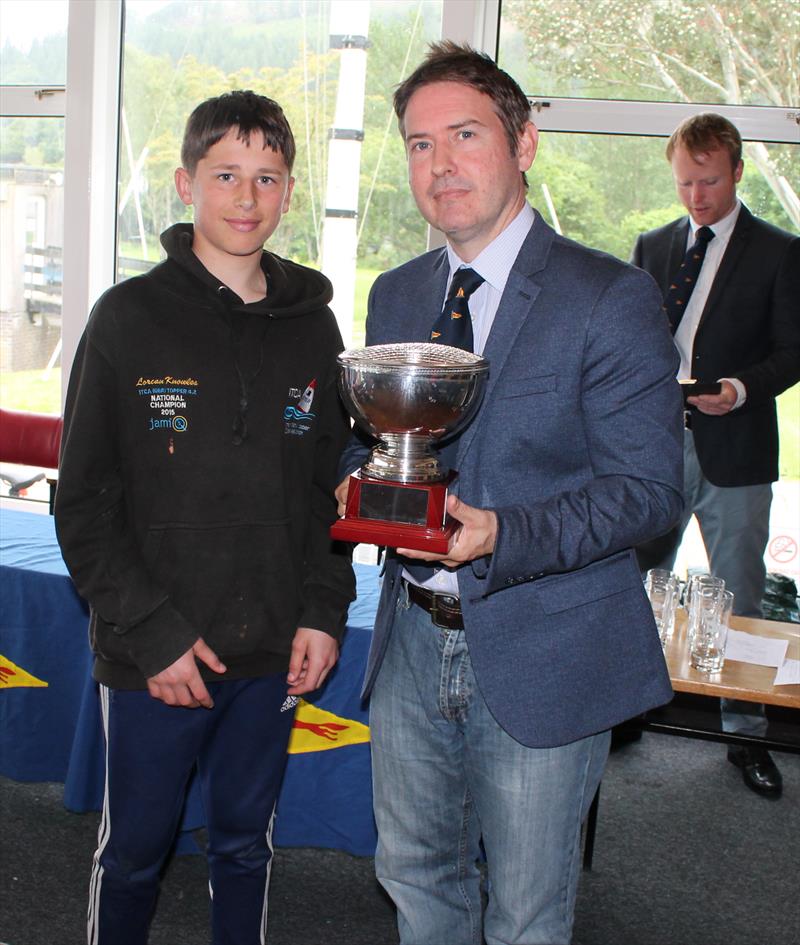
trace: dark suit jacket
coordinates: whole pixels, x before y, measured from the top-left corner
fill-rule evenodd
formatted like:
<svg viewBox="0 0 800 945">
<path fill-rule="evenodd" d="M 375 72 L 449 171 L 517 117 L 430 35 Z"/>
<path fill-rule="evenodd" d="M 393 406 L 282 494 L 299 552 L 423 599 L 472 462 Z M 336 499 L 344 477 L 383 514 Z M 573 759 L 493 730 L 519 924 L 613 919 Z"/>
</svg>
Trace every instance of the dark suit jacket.
<svg viewBox="0 0 800 945">
<path fill-rule="evenodd" d="M 697 380 L 714 381 L 727 376 L 740 379 L 748 391 L 744 406 L 719 418 L 693 410 L 692 428 L 701 469 L 708 480 L 721 487 L 744 486 L 775 481 L 778 477 L 778 436 L 775 397 L 800 379 L 800 239 L 757 218 L 742 206 L 699 322 L 692 353 L 692 374 Z M 689 221 L 688 216 L 638 237 L 631 262 L 651 273 L 665 295 L 672 277 L 678 269 L 686 249 Z"/>
<path fill-rule="evenodd" d="M 651 611 L 631 547 L 670 528 L 682 508 L 682 427 L 676 356 L 653 280 L 634 268 L 558 236 L 538 215 L 513 265 L 483 355 L 491 362 L 486 392 L 479 413 L 458 439 L 456 492 L 468 504 L 497 511 L 499 531 L 494 554 L 459 568 L 458 581 L 470 654 L 482 695 L 501 726 L 523 744 L 542 747 L 563 744 L 602 730 L 670 699 L 671 689 Z M 446 250 L 432 251 L 378 278 L 370 294 L 366 344 L 427 340 L 444 298 L 448 269 Z M 401 566 L 397 557 L 389 556 L 365 683 L 367 694 L 377 674 L 391 632 Z M 366 449 L 354 437 L 340 468 L 349 472 L 363 461 Z"/>
</svg>

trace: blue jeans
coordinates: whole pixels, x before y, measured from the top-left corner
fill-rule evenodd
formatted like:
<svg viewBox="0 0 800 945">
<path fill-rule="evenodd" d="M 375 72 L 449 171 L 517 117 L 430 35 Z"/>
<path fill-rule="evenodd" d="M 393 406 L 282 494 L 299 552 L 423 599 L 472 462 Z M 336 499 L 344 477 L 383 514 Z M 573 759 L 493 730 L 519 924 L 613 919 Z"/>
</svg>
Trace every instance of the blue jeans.
<svg viewBox="0 0 800 945">
<path fill-rule="evenodd" d="M 387 651 L 370 700 L 375 811 L 379 837 L 376 858 L 377 877 L 397 906 L 401 945 L 481 945 L 483 934 L 487 945 L 523 945 L 566 943 L 570 940 L 580 862 L 580 829 L 602 775 L 609 748 L 609 733 L 604 732 L 558 748 L 528 748 L 508 736 L 492 718 L 478 689 L 463 631 L 450 631 L 433 626 L 428 614 L 401 595 Z M 488 902 L 482 923 L 479 860 L 482 838 L 488 869 Z"/>
</svg>

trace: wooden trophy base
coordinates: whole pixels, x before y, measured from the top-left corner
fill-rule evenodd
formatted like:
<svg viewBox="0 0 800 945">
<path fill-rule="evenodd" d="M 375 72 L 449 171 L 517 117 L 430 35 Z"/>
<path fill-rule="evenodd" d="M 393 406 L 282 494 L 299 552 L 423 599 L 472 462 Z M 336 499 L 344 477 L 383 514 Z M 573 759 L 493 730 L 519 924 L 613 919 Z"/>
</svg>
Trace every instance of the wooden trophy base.
<svg viewBox="0 0 800 945">
<path fill-rule="evenodd" d="M 374 479 L 356 472 L 350 479 L 345 515 L 331 526 L 330 536 L 337 540 L 391 547 L 399 547 L 441 554 L 447 553 L 450 538 L 459 524 L 445 515 L 445 506 L 449 485 L 456 476 L 452 471 L 445 480 L 433 483 L 403 483 Z"/>
</svg>

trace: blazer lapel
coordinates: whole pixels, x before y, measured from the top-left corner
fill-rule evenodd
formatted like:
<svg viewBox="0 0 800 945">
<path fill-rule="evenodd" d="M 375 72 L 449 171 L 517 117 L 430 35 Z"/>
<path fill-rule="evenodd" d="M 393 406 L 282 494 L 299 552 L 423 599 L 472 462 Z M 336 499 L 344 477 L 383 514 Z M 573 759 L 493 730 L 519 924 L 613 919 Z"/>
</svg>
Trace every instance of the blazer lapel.
<svg viewBox="0 0 800 945">
<path fill-rule="evenodd" d="M 677 273 L 686 255 L 688 238 L 689 222 L 688 217 L 676 225 L 672 232 L 668 256 L 667 269 L 665 275 L 665 281 L 662 287 L 665 298 L 674 277 Z"/>
<path fill-rule="evenodd" d="M 441 311 L 447 288 L 449 269 L 446 249 L 443 248 L 438 257 L 434 260 L 428 277 L 412 286 L 408 286 L 408 292 L 403 302 L 403 312 L 411 311 L 411 319 L 406 326 L 406 340 L 421 342 L 430 342 L 430 332 Z"/>
<path fill-rule="evenodd" d="M 528 317 L 535 314 L 535 301 L 541 289 L 532 277 L 545 267 L 550 248 L 555 237 L 555 232 L 536 211 L 536 217 L 512 267 L 482 355 L 489 361 L 489 376 L 484 395 L 484 403 L 490 399 L 521 329 Z M 480 421 L 480 413 L 460 437 L 457 461 L 457 468 L 473 440 Z"/>
</svg>

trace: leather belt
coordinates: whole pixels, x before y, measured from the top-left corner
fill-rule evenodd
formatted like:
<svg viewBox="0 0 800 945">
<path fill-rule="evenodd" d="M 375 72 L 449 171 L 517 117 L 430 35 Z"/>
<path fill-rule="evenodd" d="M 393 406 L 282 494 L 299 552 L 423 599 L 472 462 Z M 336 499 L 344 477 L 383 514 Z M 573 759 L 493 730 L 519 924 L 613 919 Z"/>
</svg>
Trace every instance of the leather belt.
<svg viewBox="0 0 800 945">
<path fill-rule="evenodd" d="M 464 630 L 464 624 L 459 600 L 455 597 L 434 592 L 404 580 L 409 600 L 424 610 L 430 615 L 432 623 L 436 626 L 452 630 Z"/>
</svg>

